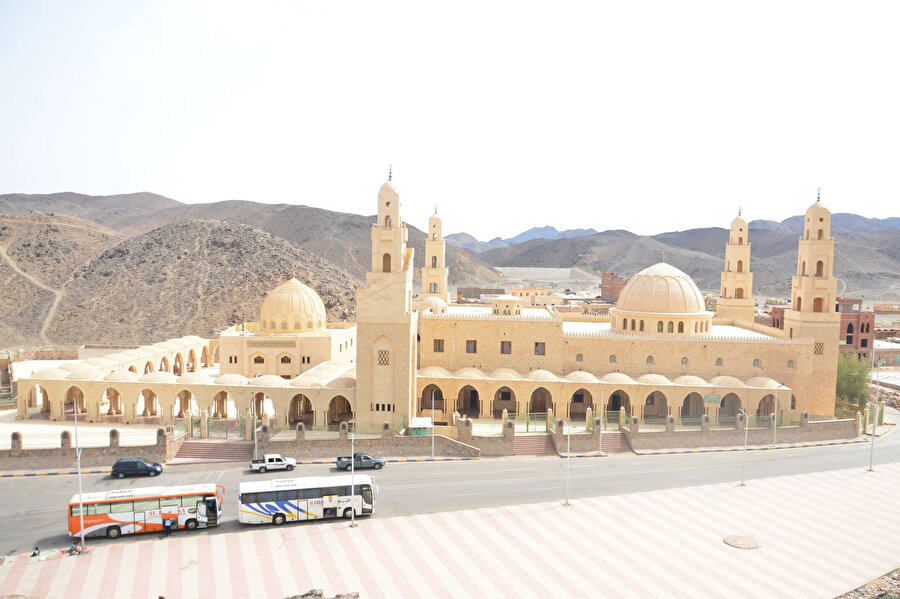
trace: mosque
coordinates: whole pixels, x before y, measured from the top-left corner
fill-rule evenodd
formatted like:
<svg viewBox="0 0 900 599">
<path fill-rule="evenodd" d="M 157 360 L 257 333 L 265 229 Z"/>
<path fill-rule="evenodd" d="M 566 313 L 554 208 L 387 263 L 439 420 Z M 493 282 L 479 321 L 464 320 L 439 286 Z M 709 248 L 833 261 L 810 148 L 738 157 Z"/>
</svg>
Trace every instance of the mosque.
<svg viewBox="0 0 900 599">
<path fill-rule="evenodd" d="M 450 304 L 441 219 L 429 218 L 420 293 L 413 294 L 413 252 L 401 217 L 398 187 L 389 179 L 378 192 L 377 220 L 371 227 L 372 265 L 357 295 L 357 323 L 327 323 L 324 303 L 313 290 L 292 278 L 269 293 L 261 306 L 259 321 L 233 325 L 214 339 L 185 337 L 44 370 L 19 380 L 18 417 L 29 418 L 29 408 L 41 408 L 53 420 L 62 420 L 76 408 L 86 421 L 170 423 L 188 414 L 204 412 L 214 418 L 267 413 L 279 425 L 329 426 L 352 419 L 358 427 L 403 426 L 414 416 L 432 416 L 436 422 L 451 422 L 455 413 L 467 418 L 496 419 L 503 413 L 544 413 L 551 408 L 559 418 L 583 419 L 590 408 L 593 413 L 624 410 L 644 421 L 671 416 L 678 422 L 707 415 L 714 421 L 734 417 L 741 410 L 764 417 L 774 413 L 795 420 L 805 411 L 812 419 L 833 417 L 840 317 L 833 309 L 836 297 L 830 212 L 818 201 L 807 210 L 792 287 L 792 308 L 785 311 L 783 330 L 756 323 L 748 223 L 739 216 L 731 223 L 716 313 L 707 311 L 700 291 L 688 275 L 663 262 L 648 267 L 631 278 L 608 316 L 565 314 L 524 304 L 522 299 L 504 294 L 481 306 Z"/>
</svg>

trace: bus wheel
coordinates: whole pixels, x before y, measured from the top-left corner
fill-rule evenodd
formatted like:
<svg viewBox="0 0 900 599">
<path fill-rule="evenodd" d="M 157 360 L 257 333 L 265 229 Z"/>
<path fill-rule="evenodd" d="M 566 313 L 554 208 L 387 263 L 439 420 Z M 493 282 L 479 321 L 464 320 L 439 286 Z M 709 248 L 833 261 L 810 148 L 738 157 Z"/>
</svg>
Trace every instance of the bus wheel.
<svg viewBox="0 0 900 599">
<path fill-rule="evenodd" d="M 192 519 L 185 521 L 185 528 L 188 530 L 195 530 L 198 528 L 198 524 L 197 520 L 193 519 Z"/>
<path fill-rule="evenodd" d="M 285 520 L 285 516 L 282 514 L 276 514 L 273 518 L 273 524 L 277 526 L 284 524 Z"/>
<path fill-rule="evenodd" d="M 350 519 L 352 516 L 352 512 L 351 508 L 346 508 L 343 513 L 343 517 L 346 519 Z"/>
<path fill-rule="evenodd" d="M 106 536 L 111 539 L 115 539 L 121 537 L 121 532 L 120 528 L 116 526 L 113 526 L 106 529 Z"/>
</svg>

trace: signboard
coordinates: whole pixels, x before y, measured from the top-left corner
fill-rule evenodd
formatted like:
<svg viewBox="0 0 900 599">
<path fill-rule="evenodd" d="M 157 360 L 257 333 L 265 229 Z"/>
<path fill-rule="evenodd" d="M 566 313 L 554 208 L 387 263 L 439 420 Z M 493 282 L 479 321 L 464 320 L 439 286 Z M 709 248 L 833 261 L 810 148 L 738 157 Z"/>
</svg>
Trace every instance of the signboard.
<svg viewBox="0 0 900 599">
<path fill-rule="evenodd" d="M 721 404 L 721 395 L 714 395 L 708 394 L 704 396 L 704 402 L 707 404 Z"/>
</svg>

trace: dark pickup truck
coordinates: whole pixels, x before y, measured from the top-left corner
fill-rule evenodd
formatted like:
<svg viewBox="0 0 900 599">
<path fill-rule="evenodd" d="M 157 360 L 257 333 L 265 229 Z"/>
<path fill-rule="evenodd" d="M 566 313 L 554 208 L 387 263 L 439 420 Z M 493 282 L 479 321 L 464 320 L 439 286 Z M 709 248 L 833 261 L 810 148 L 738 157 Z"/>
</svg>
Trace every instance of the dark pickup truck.
<svg viewBox="0 0 900 599">
<path fill-rule="evenodd" d="M 382 468 L 385 464 L 385 460 L 382 458 L 363 453 L 354 453 L 352 466 L 350 456 L 341 456 L 336 459 L 335 464 L 337 468 L 346 470 L 372 468 L 377 470 Z"/>
</svg>

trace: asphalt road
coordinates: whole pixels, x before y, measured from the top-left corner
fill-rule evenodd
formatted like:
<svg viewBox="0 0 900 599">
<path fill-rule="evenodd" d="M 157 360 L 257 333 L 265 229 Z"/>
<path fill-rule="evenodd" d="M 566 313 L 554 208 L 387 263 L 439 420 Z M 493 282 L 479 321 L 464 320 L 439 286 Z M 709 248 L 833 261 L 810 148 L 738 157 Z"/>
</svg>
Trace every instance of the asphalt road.
<svg viewBox="0 0 900 599">
<path fill-rule="evenodd" d="M 413 463 L 389 464 L 375 475 L 377 487 L 375 518 L 565 499 L 566 487 L 566 461 L 555 457 L 528 458 L 514 457 L 462 462 Z M 570 465 L 569 498 L 630 493 L 741 480 L 742 452 L 656 456 L 616 455 L 605 458 L 573 459 Z M 0 556 L 30 551 L 35 544 L 46 549 L 68 546 L 66 507 L 72 495 L 78 492 L 78 477 L 72 476 L 0 479 Z M 222 525 L 213 530 L 179 534 L 219 534 L 243 529 L 236 519 L 235 502 L 240 481 L 285 477 L 285 472 L 251 473 L 244 464 L 170 466 L 159 478 L 113 479 L 107 475 L 83 475 L 84 492 L 151 486 L 213 482 L 226 485 L 226 500 Z M 870 447 L 868 443 L 839 446 L 747 452 L 745 477 L 752 484 L 752 479 L 849 468 L 868 469 Z M 900 432 L 894 432 L 876 441 L 875 464 L 900 461 Z M 326 465 L 299 466 L 291 476 L 323 475 L 339 472 Z M 88 540 L 88 544 L 113 542 L 100 538 Z M 894 421 L 900 421 L 899 413 L 893 412 Z"/>
</svg>

